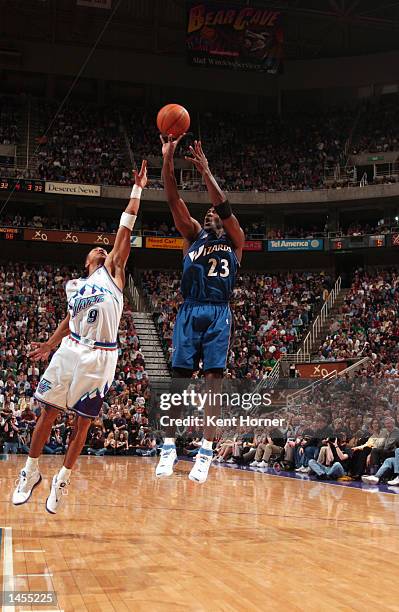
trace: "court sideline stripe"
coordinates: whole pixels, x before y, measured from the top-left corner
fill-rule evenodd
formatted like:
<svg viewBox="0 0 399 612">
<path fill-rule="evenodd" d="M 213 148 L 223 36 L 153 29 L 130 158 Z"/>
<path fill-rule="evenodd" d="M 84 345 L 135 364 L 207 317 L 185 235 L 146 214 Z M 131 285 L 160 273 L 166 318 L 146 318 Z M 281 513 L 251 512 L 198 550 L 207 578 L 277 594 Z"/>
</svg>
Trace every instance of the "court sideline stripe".
<svg viewBox="0 0 399 612">
<path fill-rule="evenodd" d="M 3 561 L 3 593 L 9 591 L 14 591 L 14 577 L 13 558 L 12 535 L 12 527 L 5 527 L 4 530 Z M 3 606 L 2 611 L 5 612 L 15 612 L 15 606 Z"/>
</svg>

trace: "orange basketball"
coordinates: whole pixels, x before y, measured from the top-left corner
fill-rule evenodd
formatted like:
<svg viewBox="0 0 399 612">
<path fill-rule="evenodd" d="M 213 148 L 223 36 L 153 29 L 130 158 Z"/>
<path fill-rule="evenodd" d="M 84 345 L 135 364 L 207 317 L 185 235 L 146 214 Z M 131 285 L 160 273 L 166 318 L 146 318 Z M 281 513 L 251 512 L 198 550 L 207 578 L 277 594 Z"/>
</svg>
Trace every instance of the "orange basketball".
<svg viewBox="0 0 399 612">
<path fill-rule="evenodd" d="M 177 137 L 184 133 L 189 129 L 190 123 L 190 117 L 188 111 L 182 106 L 178 104 L 169 104 L 160 109 L 157 116 L 157 126 L 162 135 L 167 135 L 171 134 L 172 136 Z"/>
</svg>

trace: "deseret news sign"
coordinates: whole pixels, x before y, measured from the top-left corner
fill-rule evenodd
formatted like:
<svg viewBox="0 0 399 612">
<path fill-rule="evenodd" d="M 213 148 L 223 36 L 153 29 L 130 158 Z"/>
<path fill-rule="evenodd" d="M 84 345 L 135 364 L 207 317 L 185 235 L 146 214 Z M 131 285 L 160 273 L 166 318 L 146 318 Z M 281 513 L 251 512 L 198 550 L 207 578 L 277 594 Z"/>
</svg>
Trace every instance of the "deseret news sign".
<svg viewBox="0 0 399 612">
<path fill-rule="evenodd" d="M 319 251 L 323 250 L 324 246 L 324 240 L 315 238 L 309 239 L 300 239 L 294 238 L 292 239 L 288 239 L 268 240 L 267 243 L 268 247 L 268 251 Z"/>
<path fill-rule="evenodd" d="M 48 193 L 64 195 L 89 196 L 90 197 L 101 197 L 101 186 L 97 185 L 92 185 L 80 184 L 57 182 L 52 182 L 46 181 L 45 186 L 45 192 Z"/>
</svg>

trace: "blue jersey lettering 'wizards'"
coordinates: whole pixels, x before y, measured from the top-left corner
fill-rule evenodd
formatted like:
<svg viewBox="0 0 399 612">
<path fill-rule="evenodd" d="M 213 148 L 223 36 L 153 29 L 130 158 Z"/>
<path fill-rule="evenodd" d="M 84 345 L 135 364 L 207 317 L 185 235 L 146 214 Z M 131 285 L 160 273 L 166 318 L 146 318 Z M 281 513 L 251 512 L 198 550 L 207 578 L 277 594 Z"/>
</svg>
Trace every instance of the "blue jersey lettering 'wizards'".
<svg viewBox="0 0 399 612">
<path fill-rule="evenodd" d="M 224 234 L 220 237 L 202 230 L 190 247 L 184 259 L 181 289 L 184 300 L 191 300 L 203 303 L 228 303 L 234 288 L 238 266 L 238 261 L 231 240 Z"/>
</svg>

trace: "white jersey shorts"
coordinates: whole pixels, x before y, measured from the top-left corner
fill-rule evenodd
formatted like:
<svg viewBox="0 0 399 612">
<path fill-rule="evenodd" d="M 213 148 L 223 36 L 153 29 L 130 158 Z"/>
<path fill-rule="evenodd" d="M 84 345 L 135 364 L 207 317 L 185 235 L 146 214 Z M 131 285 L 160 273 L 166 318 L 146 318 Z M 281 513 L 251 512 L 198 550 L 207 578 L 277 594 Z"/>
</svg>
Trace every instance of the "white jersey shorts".
<svg viewBox="0 0 399 612">
<path fill-rule="evenodd" d="M 75 411 L 78 415 L 93 418 L 99 414 L 104 398 L 114 379 L 118 356 L 118 350 L 108 350 L 86 346 L 68 337 L 63 339 L 60 347 L 53 356 L 36 389 L 35 397 L 46 405 L 57 408 L 62 411 L 69 409 Z"/>
</svg>

